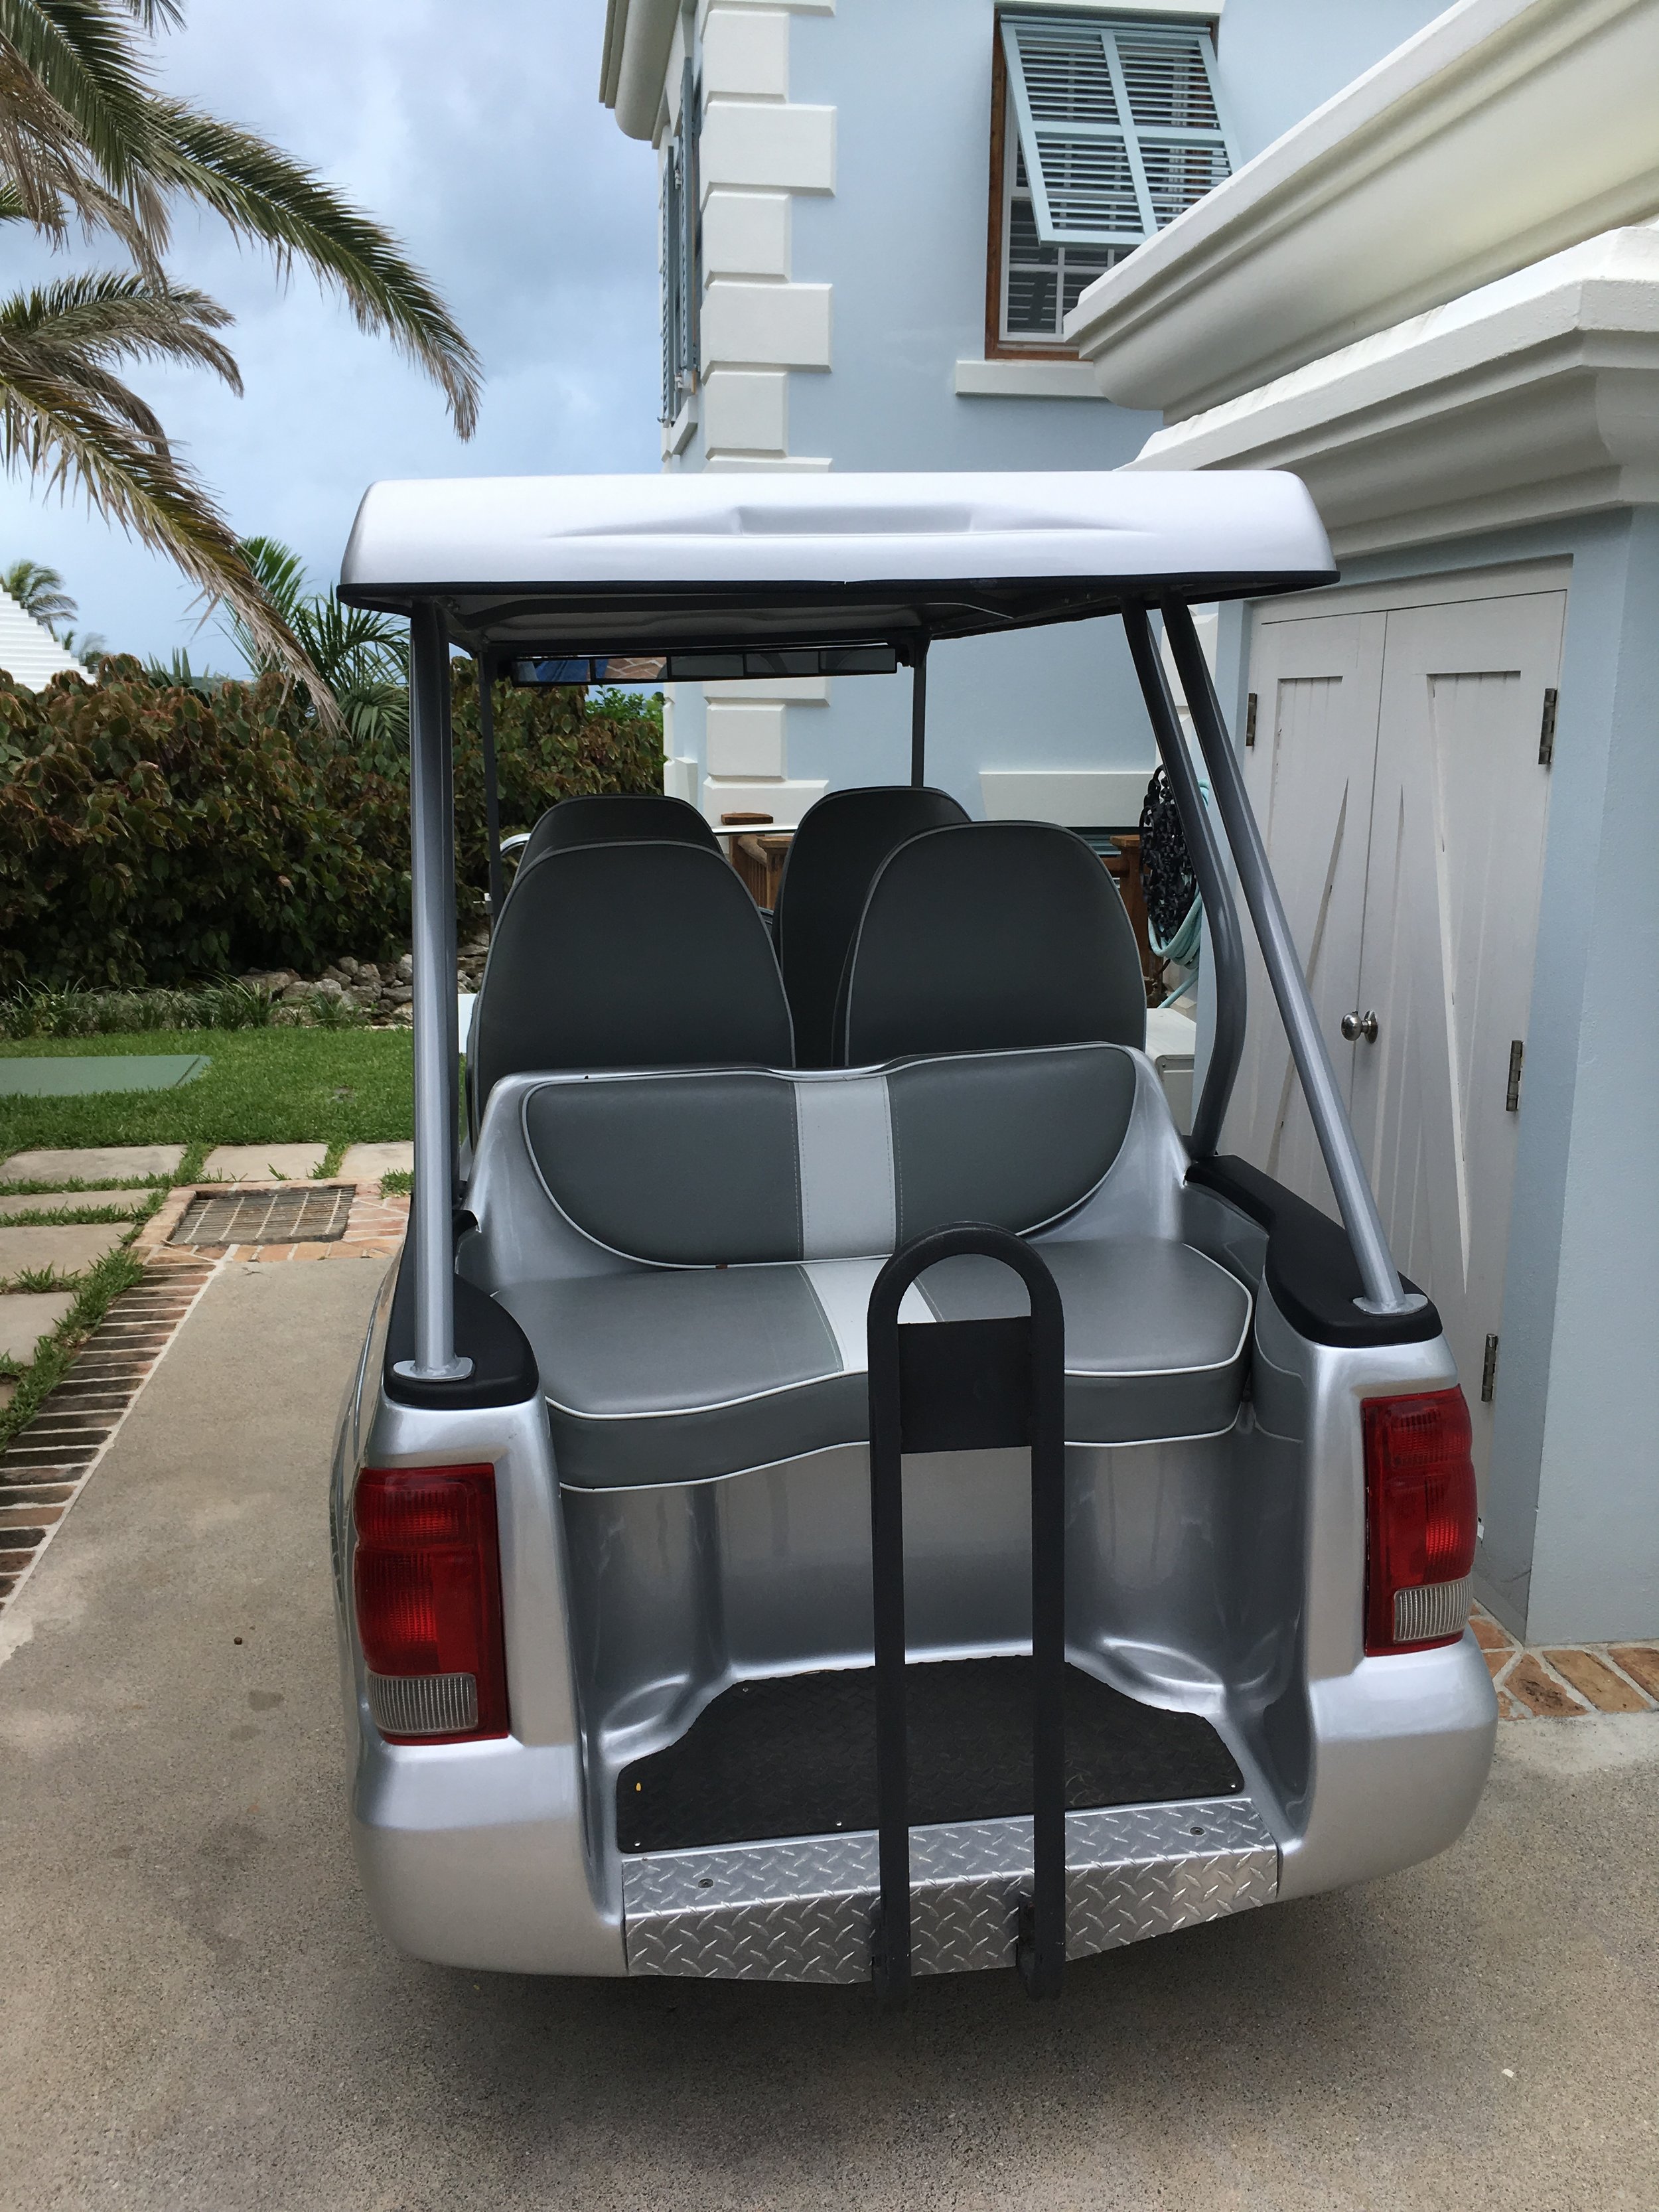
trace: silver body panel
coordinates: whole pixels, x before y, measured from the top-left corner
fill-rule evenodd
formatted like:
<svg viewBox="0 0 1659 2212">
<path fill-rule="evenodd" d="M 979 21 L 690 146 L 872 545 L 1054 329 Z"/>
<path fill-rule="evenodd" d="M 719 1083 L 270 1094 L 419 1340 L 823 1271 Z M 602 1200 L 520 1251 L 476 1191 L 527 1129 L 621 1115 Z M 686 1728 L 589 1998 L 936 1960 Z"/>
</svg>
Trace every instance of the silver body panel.
<svg viewBox="0 0 1659 2212">
<path fill-rule="evenodd" d="M 860 1982 L 869 1979 L 871 1920 L 878 1890 L 878 1852 L 872 1832 L 633 1857 L 623 1863 L 624 1929 L 629 1970 L 635 1973 L 742 1979 Z M 1279 1855 L 1273 1837 L 1247 1798 L 1073 1813 L 1066 1820 L 1066 1957 L 1077 1959 L 1272 1901 L 1278 1886 Z M 916 1828 L 911 1833 L 912 1962 L 918 1975 L 1012 1966 L 1022 1896 L 1029 1891 L 1032 1868 L 1030 1820 L 1008 1819 Z"/>
<path fill-rule="evenodd" d="M 867 1453 L 852 1444 L 706 1481 L 562 1490 L 541 1401 L 486 1412 L 434 1413 L 391 1403 L 379 1387 L 385 1312 L 379 1315 L 339 1441 L 334 1496 L 356 1851 L 374 1917 L 401 1948 L 444 1964 L 591 1975 L 659 1970 L 680 1936 L 651 1934 L 694 1856 L 742 1911 L 841 1931 L 799 1953 L 804 1978 L 854 1957 L 867 1889 L 853 1837 L 828 1839 L 837 1869 L 817 1892 L 779 1884 L 770 1853 L 800 1861 L 804 1844 L 629 1860 L 616 1849 L 614 1802 L 620 1769 L 675 1739 L 733 1680 L 871 1661 Z M 1364 1547 L 1360 1401 L 1368 1395 L 1445 1387 L 1455 1379 L 1444 1341 L 1340 1351 L 1298 1336 L 1261 1285 L 1262 1231 L 1210 1194 L 1183 1186 L 1185 1156 L 1149 1064 L 1119 1161 L 1082 1210 L 1038 1241 L 1083 1233 L 1183 1237 L 1256 1289 L 1252 1393 L 1226 1433 L 1152 1444 L 1068 1446 L 1068 1631 L 1073 1662 L 1144 1702 L 1201 1713 L 1218 1731 L 1245 1778 L 1235 1810 L 1267 1838 L 1204 1874 L 1113 1831 L 1158 1821 L 1169 1808 L 1089 1815 L 1088 1893 L 1121 1900 L 1113 1942 L 1258 1902 L 1310 1893 L 1409 1867 L 1453 1842 L 1474 1811 L 1492 1758 L 1496 1698 L 1474 1639 L 1399 1657 L 1366 1659 L 1361 1642 Z M 513 1735 L 489 1744 L 390 1746 L 373 1729 L 350 1618 L 349 1498 L 356 1467 L 479 1460 L 496 1465 Z M 913 1457 L 905 1467 L 911 1651 L 920 1660 L 1022 1650 L 1030 1627 L 1026 1455 L 1007 1451 Z M 526 1154 L 515 1094 L 529 1079 L 507 1079 L 489 1100 L 468 1197 L 483 1227 L 462 1241 L 461 1271 L 488 1290 L 538 1274 L 606 1273 L 622 1264 L 555 1214 Z M 939 1901 L 967 1963 L 999 1963 L 1021 1823 L 990 1823 L 962 1848 L 992 1852 L 982 1892 L 963 1869 L 944 1876 Z M 758 1942 L 757 1971 L 793 1978 L 789 1938 L 775 1929 Z M 736 1937 L 709 1930 L 707 1959 L 737 1958 Z M 931 1960 L 958 1955 L 930 1933 Z"/>
</svg>

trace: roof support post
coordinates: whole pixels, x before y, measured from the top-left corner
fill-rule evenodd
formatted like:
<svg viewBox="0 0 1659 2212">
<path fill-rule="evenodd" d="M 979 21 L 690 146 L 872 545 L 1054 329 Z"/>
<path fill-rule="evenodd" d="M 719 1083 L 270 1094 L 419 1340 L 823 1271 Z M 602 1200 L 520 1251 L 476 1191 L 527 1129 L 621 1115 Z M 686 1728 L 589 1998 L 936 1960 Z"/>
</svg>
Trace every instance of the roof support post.
<svg viewBox="0 0 1659 2212">
<path fill-rule="evenodd" d="M 410 616 L 410 771 L 415 1113 L 415 1165 L 410 1228 L 415 1281 L 415 1358 L 397 1370 L 421 1381 L 459 1380 L 471 1372 L 471 1363 L 455 1352 L 453 1212 L 456 1179 L 458 1027 L 453 802 L 447 650 L 440 617 L 430 603 L 417 603 Z"/>
<path fill-rule="evenodd" d="M 1365 1290 L 1357 1303 L 1366 1312 L 1389 1316 L 1420 1310 L 1425 1299 L 1402 1288 L 1334 1070 L 1206 663 L 1185 601 L 1168 598 L 1161 603 L 1165 626 L 1235 863 L 1322 1154 Z"/>
<path fill-rule="evenodd" d="M 476 656 L 484 784 L 489 912 L 492 932 L 500 916 L 504 895 L 498 773 L 494 716 L 493 690 L 497 664 L 496 655 L 485 647 Z"/>
<path fill-rule="evenodd" d="M 926 761 L 927 686 L 929 641 L 925 632 L 910 646 L 913 678 L 910 785 L 917 788 L 926 783 Z"/>
<path fill-rule="evenodd" d="M 1206 1076 L 1188 1143 L 1194 1158 L 1212 1157 L 1219 1150 L 1222 1127 L 1242 1057 L 1248 1007 L 1248 990 L 1242 930 L 1218 842 L 1194 771 L 1162 659 L 1145 607 L 1131 604 L 1123 608 L 1124 628 L 1162 760 L 1174 793 L 1204 906 L 1213 965 L 1214 1030 Z"/>
</svg>

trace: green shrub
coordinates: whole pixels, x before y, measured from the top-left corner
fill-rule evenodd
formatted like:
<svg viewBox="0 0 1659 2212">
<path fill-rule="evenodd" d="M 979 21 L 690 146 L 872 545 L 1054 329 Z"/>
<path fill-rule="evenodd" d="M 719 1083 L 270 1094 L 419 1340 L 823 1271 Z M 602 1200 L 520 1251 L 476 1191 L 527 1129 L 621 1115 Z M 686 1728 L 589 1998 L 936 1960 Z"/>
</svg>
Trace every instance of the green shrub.
<svg viewBox="0 0 1659 2212">
<path fill-rule="evenodd" d="M 127 656 L 104 660 L 95 687 L 65 675 L 33 694 L 0 673 L 0 991 L 26 984 L 130 988 L 280 965 L 313 974 L 346 953 L 383 960 L 407 944 L 409 897 L 407 758 L 390 749 L 357 748 L 323 729 L 301 698 L 274 675 L 203 690 L 158 678 Z M 526 828 L 556 799 L 576 793 L 660 788 L 660 702 L 630 694 L 516 691 L 501 685 L 495 698 L 504 828 Z M 470 662 L 454 666 L 459 909 L 469 923 L 478 915 L 486 876 L 477 701 Z M 262 1018 L 250 1006 L 215 1026 L 237 1026 Z"/>
</svg>

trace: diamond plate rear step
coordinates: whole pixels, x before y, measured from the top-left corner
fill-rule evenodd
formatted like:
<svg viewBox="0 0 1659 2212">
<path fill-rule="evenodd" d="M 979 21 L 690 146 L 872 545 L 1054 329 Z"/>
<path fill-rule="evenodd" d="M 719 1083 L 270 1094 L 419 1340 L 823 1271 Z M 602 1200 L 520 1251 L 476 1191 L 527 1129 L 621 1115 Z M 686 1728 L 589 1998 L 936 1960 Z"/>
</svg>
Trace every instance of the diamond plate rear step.
<svg viewBox="0 0 1659 2212">
<path fill-rule="evenodd" d="M 632 1973 L 784 1981 L 862 1982 L 870 1978 L 870 1919 L 880 1887 L 877 1835 L 867 1832 L 641 1855 L 622 1863 L 627 1964 Z M 1076 1812 L 1066 1815 L 1066 1957 L 1083 1957 L 1272 1901 L 1277 1892 L 1279 1856 L 1272 1835 L 1248 1796 Z M 1030 1889 L 1031 1821 L 1010 1818 L 913 1829 L 910 1852 L 914 1972 L 928 1975 L 1013 1965 L 1020 1894 Z"/>
</svg>

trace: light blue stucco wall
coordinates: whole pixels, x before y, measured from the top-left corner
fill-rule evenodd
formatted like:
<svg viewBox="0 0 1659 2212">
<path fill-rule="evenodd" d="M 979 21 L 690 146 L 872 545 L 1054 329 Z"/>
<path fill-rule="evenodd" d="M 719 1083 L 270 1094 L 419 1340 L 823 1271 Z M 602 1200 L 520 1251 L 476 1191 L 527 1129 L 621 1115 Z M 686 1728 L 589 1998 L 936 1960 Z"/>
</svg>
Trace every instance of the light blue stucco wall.
<svg viewBox="0 0 1659 2212">
<path fill-rule="evenodd" d="M 1161 419 L 1093 398 L 961 398 L 954 392 L 955 362 L 983 357 L 994 4 L 986 0 L 844 0 L 835 15 L 791 18 L 790 98 L 836 109 L 836 189 L 832 196 L 796 195 L 792 204 L 793 279 L 833 286 L 833 369 L 790 375 L 790 453 L 826 459 L 837 471 L 1114 469 L 1133 456 Z M 939 647 L 929 676 L 929 775 L 979 813 L 981 769 L 1152 768 L 1155 750 L 1116 622 Z M 1427 0 L 1227 0 L 1218 47 L 1221 99 L 1243 161 L 1441 11 Z M 787 772 L 841 785 L 902 779 L 908 773 L 908 678 L 838 682 L 827 706 L 790 708 Z M 703 757 L 701 706 L 684 686 L 676 708 L 675 751 Z M 702 465 L 695 437 L 682 465 Z"/>
<path fill-rule="evenodd" d="M 1503 1313 L 1492 1473 L 1475 1577 L 1478 1593 L 1511 1628 L 1534 1642 L 1609 1641 L 1659 1632 L 1659 1431 L 1654 1420 L 1654 1344 L 1659 1313 L 1659 1182 L 1647 1166 L 1659 1079 L 1659 1011 L 1650 980 L 1659 967 L 1659 509 L 1644 507 L 1488 534 L 1345 563 L 1343 584 L 1358 586 L 1565 557 L 1571 563 Z M 1217 682 L 1236 732 L 1242 728 L 1249 630 L 1248 609 L 1224 610 Z"/>
</svg>

